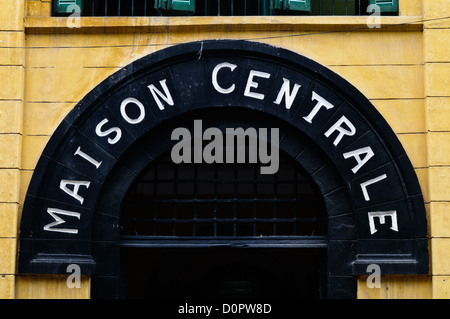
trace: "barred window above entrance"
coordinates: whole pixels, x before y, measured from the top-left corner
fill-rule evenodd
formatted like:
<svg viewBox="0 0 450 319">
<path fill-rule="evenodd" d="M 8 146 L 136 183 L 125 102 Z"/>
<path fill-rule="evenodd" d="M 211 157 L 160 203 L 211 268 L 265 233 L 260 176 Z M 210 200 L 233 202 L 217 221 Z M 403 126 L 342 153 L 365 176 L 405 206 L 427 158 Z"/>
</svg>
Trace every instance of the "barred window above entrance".
<svg viewBox="0 0 450 319">
<path fill-rule="evenodd" d="M 327 232 L 326 214 L 324 204 L 314 183 L 298 164 L 288 159 L 286 155 L 281 154 L 280 170 L 274 175 L 260 175 L 258 166 L 254 164 L 174 164 L 167 154 L 154 162 L 135 182 L 129 190 L 123 206 L 121 219 L 122 235 L 129 236 L 192 236 L 196 237 L 285 236 L 324 236 Z"/>
<path fill-rule="evenodd" d="M 379 12 L 384 15 L 398 15 L 399 9 L 399 0 L 53 0 L 52 16 L 66 16 L 75 12 L 83 16 L 165 16 L 184 15 L 207 16 L 258 16 L 281 15 L 314 15 L 331 16 L 335 15 L 352 16 L 370 15 L 374 12 Z M 375 10 L 374 5 L 378 5 Z"/>
</svg>

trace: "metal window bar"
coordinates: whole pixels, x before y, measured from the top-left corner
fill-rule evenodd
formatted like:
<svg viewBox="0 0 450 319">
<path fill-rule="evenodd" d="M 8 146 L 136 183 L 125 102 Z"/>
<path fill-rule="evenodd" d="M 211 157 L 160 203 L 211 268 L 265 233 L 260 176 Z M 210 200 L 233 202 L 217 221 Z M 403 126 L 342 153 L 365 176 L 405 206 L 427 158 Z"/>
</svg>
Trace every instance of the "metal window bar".
<svg viewBox="0 0 450 319">
<path fill-rule="evenodd" d="M 228 172 L 225 166 L 231 164 L 204 164 L 201 177 L 198 164 L 187 164 L 183 167 L 170 162 L 170 157 L 156 161 L 144 175 L 134 183 L 127 195 L 121 219 L 122 235 L 127 236 L 158 238 L 162 236 L 202 238 L 244 238 L 266 236 L 326 236 L 326 213 L 321 199 L 309 180 L 291 163 L 281 160 L 280 167 L 283 171 L 284 176 L 263 177 L 258 174 L 259 164 L 244 164 L 248 167 L 232 164 L 232 172 Z M 190 171 L 194 172 L 192 177 L 181 177 Z"/>
<path fill-rule="evenodd" d="M 162 14 L 154 9 L 154 0 L 83 0 L 81 16 L 161 16 Z M 241 16 L 256 15 L 265 16 L 275 14 L 271 7 L 271 0 L 196 0 L 195 15 L 199 16 L 232 15 Z M 339 15 L 350 16 L 367 15 L 368 0 L 311 0 L 311 13 L 299 12 L 285 12 L 276 14 L 313 15 Z"/>
</svg>

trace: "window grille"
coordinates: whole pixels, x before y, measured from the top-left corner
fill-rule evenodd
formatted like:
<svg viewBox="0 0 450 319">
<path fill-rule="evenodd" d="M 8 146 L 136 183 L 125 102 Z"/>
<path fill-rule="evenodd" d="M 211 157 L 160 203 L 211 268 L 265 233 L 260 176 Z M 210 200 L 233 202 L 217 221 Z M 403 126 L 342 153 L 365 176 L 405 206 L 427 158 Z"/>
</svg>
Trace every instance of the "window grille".
<svg viewBox="0 0 450 319">
<path fill-rule="evenodd" d="M 367 15 L 373 12 L 367 12 L 368 4 L 376 4 L 380 6 L 382 14 L 398 14 L 398 0 L 303 0 L 269 0 L 53 0 L 53 16 L 68 15 L 75 11 L 72 5 L 78 5 L 81 16 L 154 16 L 177 15 L 216 16 L 253 16 L 286 15 Z"/>
<path fill-rule="evenodd" d="M 149 168 L 136 180 L 127 193 L 122 209 L 121 224 L 123 238 L 166 238 L 170 237 L 187 238 L 263 238 L 277 236 L 326 236 L 327 230 L 325 208 L 321 197 L 314 184 L 298 164 L 284 158 L 280 152 L 280 164 L 278 172 L 272 175 L 260 175 L 260 164 L 174 164 L 168 155 L 153 162 Z"/>
</svg>

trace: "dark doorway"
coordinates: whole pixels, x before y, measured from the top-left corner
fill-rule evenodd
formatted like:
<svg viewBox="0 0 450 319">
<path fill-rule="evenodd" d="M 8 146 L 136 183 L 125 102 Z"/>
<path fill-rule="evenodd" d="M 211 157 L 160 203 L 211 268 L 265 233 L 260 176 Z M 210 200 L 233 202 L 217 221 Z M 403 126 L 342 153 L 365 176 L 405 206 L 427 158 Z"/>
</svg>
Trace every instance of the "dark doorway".
<svg viewBox="0 0 450 319">
<path fill-rule="evenodd" d="M 326 296 L 326 276 L 323 276 L 326 263 L 326 249 L 253 248 L 239 248 L 216 247 L 212 248 L 122 248 L 122 267 L 125 276 L 124 281 L 123 294 L 128 298 L 177 299 L 315 299 Z"/>
<path fill-rule="evenodd" d="M 128 191 L 122 206 L 120 251 L 123 289 L 122 296 L 129 298 L 150 298 L 154 299 L 193 298 L 211 299 L 220 298 L 260 298 L 303 299 L 325 297 L 326 259 L 326 213 L 320 193 L 314 183 L 304 169 L 286 154 L 281 151 L 279 172 L 272 175 L 261 175 L 257 164 L 174 164 L 168 153 L 153 161 L 136 180 Z"/>
</svg>

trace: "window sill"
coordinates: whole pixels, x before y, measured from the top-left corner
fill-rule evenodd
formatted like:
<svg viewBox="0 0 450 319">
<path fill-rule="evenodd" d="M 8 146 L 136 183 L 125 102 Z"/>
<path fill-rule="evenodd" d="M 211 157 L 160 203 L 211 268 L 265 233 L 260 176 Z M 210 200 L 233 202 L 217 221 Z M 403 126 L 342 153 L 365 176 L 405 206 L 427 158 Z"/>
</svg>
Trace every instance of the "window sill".
<svg viewBox="0 0 450 319">
<path fill-rule="evenodd" d="M 95 33 L 100 32 L 105 33 L 133 32 L 138 31 L 145 32 L 174 31 L 191 26 L 212 31 L 217 31 L 224 28 L 228 31 L 238 30 L 265 31 L 275 30 L 280 31 L 302 31 L 309 32 L 354 30 L 359 31 L 369 30 L 398 31 L 423 31 L 423 16 L 388 16 L 379 18 L 381 29 L 376 28 L 370 29 L 367 22 L 374 24 L 375 20 L 366 16 L 245 16 L 210 16 L 206 17 L 79 17 L 79 27 L 69 27 L 70 23 L 68 18 L 62 17 L 25 17 L 25 28 L 27 33 Z"/>
</svg>

